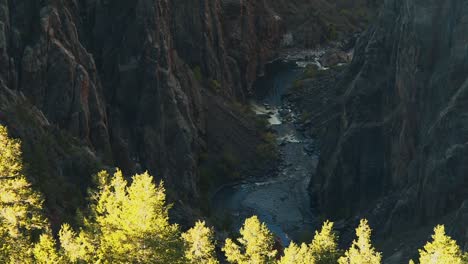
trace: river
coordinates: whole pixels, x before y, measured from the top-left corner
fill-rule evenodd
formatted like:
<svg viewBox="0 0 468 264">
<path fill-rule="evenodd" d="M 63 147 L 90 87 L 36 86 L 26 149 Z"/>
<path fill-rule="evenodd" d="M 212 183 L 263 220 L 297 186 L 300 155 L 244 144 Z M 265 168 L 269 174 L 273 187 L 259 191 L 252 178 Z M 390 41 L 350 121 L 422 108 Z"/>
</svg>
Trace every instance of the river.
<svg viewBox="0 0 468 264">
<path fill-rule="evenodd" d="M 256 85 L 257 94 L 251 105 L 253 110 L 258 114 L 270 113 L 269 123 L 271 127 L 277 134 L 277 143 L 280 151 L 281 161 L 277 175 L 271 175 L 223 187 L 213 196 L 212 207 L 217 215 L 229 215 L 232 220 L 232 231 L 238 231 L 245 219 L 253 215 L 257 215 L 281 241 L 285 247 L 293 240 L 298 242 L 311 240 L 315 226 L 311 208 L 310 197 L 307 190 L 311 176 L 318 163 L 318 154 L 311 149 L 314 140 L 305 138 L 296 128 L 297 122 L 296 117 L 289 104 L 281 100 L 282 96 L 303 71 L 302 65 L 296 61 L 277 60 L 267 66 L 265 77 L 260 78 Z"/>
</svg>

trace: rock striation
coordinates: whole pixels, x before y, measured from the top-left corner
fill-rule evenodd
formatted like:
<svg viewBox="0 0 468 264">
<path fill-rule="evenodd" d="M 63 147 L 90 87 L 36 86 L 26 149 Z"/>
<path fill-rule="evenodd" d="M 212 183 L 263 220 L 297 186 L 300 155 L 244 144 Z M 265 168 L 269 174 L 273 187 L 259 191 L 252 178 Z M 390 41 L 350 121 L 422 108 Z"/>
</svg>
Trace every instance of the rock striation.
<svg viewBox="0 0 468 264">
<path fill-rule="evenodd" d="M 317 199 L 319 209 L 327 215 L 337 219 L 357 216 L 368 216 L 375 227 L 387 234 L 393 234 L 426 225 L 433 225 L 438 222 L 450 224 L 462 246 L 466 243 L 466 210 L 466 200 L 468 196 L 468 128 L 466 103 L 468 98 L 468 3 L 462 0 L 450 1 L 389 0 L 384 3 L 377 20 L 362 36 L 357 44 L 353 61 L 336 86 L 329 88 L 325 99 L 328 103 L 316 111 L 326 122 L 322 130 L 323 135 L 319 168 L 310 185 L 311 194 Z"/>
<path fill-rule="evenodd" d="M 247 138 L 255 143 L 261 140 L 250 121 L 236 115 L 228 102 L 235 100 L 242 101 L 252 90 L 252 83 L 276 48 L 281 30 L 280 24 L 267 5 L 267 1 L 233 1 L 209 0 L 197 1 L 175 0 L 98 1 L 94 0 L 26 0 L 16 1 L 0 0 L 0 102 L 0 122 L 5 123 L 15 135 L 21 137 L 27 146 L 46 144 L 28 161 L 35 164 L 37 157 L 44 157 L 44 163 L 52 177 L 60 175 L 86 186 L 92 166 L 86 171 L 65 169 L 82 159 L 74 159 L 68 146 L 95 163 L 122 168 L 126 173 L 147 170 L 162 179 L 183 198 L 198 198 L 197 173 L 198 157 L 212 138 L 221 138 L 232 132 L 222 129 L 227 125 L 238 128 L 239 132 L 231 138 Z M 63 145 L 51 131 L 72 137 Z M 48 154 L 59 157 L 63 162 L 58 164 L 47 159 Z M 243 157 L 253 160 L 254 153 L 250 152 Z M 207 127 L 221 128 L 207 133 Z M 216 116 L 235 116 L 232 118 L 210 118 Z M 240 142 L 227 142 L 234 146 L 241 146 Z M 39 140 L 43 136 L 49 139 L 45 143 Z M 17 111 L 18 107 L 25 109 L 24 113 Z M 218 144 L 224 144 L 219 140 L 213 141 Z"/>
</svg>

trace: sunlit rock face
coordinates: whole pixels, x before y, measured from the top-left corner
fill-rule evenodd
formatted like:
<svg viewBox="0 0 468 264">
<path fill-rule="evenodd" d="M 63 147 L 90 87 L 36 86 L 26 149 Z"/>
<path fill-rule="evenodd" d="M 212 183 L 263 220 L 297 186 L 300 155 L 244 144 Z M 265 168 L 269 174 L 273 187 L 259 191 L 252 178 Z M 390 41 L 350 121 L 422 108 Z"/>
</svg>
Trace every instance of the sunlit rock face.
<svg viewBox="0 0 468 264">
<path fill-rule="evenodd" d="M 384 227 L 387 232 L 401 231 L 407 228 L 440 221 L 460 208 L 464 200 L 468 199 L 468 124 L 467 120 L 468 78 L 468 3 L 462 0 L 452 1 L 409 1 L 391 0 L 385 2 L 378 19 L 364 34 L 358 42 L 352 64 L 335 88 L 336 96 L 326 112 L 335 118 L 327 124 L 319 168 L 310 188 L 317 199 L 319 208 L 328 215 L 337 218 L 359 215 L 369 215 L 379 227 Z M 459 232 L 460 236 L 465 236 L 466 232 Z M 465 214 L 459 211 L 460 218 Z"/>
</svg>

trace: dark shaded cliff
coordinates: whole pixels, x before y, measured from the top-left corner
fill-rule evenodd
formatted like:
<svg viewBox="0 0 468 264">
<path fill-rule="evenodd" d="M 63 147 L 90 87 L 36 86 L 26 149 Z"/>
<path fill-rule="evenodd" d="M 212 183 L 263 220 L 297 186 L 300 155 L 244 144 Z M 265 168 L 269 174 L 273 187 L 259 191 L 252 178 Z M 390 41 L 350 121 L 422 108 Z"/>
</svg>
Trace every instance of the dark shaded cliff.
<svg viewBox="0 0 468 264">
<path fill-rule="evenodd" d="M 331 41 L 339 40 L 353 35 L 354 33 L 363 31 L 371 20 L 375 17 L 376 8 L 384 1 L 380 0 L 276 0 L 269 3 L 277 13 L 278 16 L 283 22 L 286 34 L 283 43 L 286 46 L 313 48 L 319 45 L 327 44 Z"/>
<path fill-rule="evenodd" d="M 320 162 L 317 174 L 313 178 L 310 188 L 323 213 L 336 219 L 358 216 L 369 217 L 373 226 L 382 234 L 395 234 L 439 222 L 448 224 L 454 235 L 466 249 L 467 219 L 466 207 L 468 196 L 468 128 L 466 103 L 468 98 L 468 2 L 460 0 L 448 1 L 387 0 L 384 5 L 376 23 L 365 32 L 358 42 L 353 61 L 336 86 L 320 91 L 323 100 L 319 101 L 315 112 L 317 120 L 327 121 L 321 132 L 323 137 Z M 411 239 L 413 235 L 407 235 L 405 239 Z"/>
<path fill-rule="evenodd" d="M 236 147 L 233 152 L 251 163 L 255 158 L 254 146 L 263 142 L 254 122 L 234 109 L 231 102 L 235 100 L 242 101 L 251 90 L 251 85 L 267 60 L 273 53 L 280 37 L 280 25 L 263 1 L 172 1 L 150 0 L 126 1 L 66 1 L 6 0 L 0 2 L 0 122 L 7 125 L 12 133 L 23 139 L 31 177 L 38 182 L 45 182 L 47 202 L 54 210 L 71 209 L 68 203 L 75 204 L 81 190 L 89 184 L 91 174 L 103 166 L 118 166 L 128 173 L 147 169 L 177 192 L 176 197 L 185 200 L 199 197 L 197 168 L 200 153 L 223 150 L 225 144 Z"/>
</svg>

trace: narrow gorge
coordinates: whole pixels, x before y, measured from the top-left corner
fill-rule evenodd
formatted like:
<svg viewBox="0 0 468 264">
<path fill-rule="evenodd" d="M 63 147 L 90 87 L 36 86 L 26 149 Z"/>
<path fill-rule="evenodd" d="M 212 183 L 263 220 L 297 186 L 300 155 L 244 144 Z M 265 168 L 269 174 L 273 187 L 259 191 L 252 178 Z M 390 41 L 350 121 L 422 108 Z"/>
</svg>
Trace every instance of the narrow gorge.
<svg viewBox="0 0 468 264">
<path fill-rule="evenodd" d="M 466 102 L 468 87 L 468 2 L 463 0 L 438 1 L 434 0 L 198 0 L 0 0 L 0 126 L 8 128 L 9 136 L 21 140 L 24 173 L 31 185 L 44 196 L 44 213 L 56 238 L 64 222 L 77 226 L 87 221 L 77 219 L 90 203 L 89 190 L 96 188 L 96 173 L 121 168 L 124 179 L 146 171 L 164 184 L 170 209 L 168 218 L 186 232 L 199 218 L 214 226 L 216 240 L 223 241 L 241 228 L 245 220 L 255 214 L 272 231 L 279 257 L 291 243 L 312 241 L 315 232 L 326 219 L 333 221 L 340 249 L 349 248 L 361 219 L 367 219 L 378 251 L 383 253 L 383 263 L 405 263 L 416 257 L 436 224 L 443 224 L 448 235 L 456 240 L 462 251 L 468 251 L 468 135 Z M 221 243 L 215 247 L 222 263 L 231 263 Z"/>
</svg>

